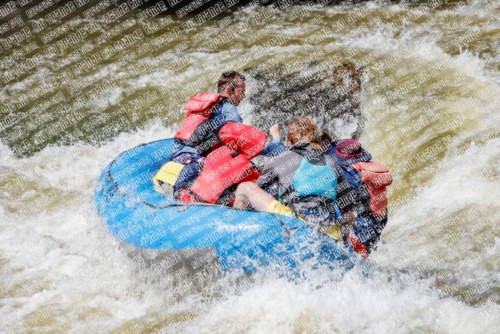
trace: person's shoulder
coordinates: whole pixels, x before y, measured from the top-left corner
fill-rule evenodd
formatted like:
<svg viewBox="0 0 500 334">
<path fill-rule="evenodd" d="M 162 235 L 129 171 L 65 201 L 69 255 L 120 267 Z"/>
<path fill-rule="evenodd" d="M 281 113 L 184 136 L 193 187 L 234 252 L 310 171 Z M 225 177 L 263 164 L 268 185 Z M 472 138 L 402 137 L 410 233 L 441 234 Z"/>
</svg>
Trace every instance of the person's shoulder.
<svg viewBox="0 0 500 334">
<path fill-rule="evenodd" d="M 265 165 L 269 168 L 281 168 L 284 166 L 288 167 L 287 168 L 292 166 L 299 165 L 302 160 L 302 156 L 299 154 L 295 152 L 291 151 L 284 151 L 284 152 L 274 157 L 272 161 Z"/>
<path fill-rule="evenodd" d="M 221 106 L 227 107 L 230 106 L 234 107 L 234 106 L 231 102 L 229 98 L 223 97 L 222 98 L 222 99 L 219 104 Z"/>
<path fill-rule="evenodd" d="M 243 122 L 241 116 L 238 111 L 236 107 L 231 103 L 230 102 L 226 102 L 221 105 L 220 114 L 222 114 L 224 118 L 225 117 L 226 121 L 230 121 L 234 122 L 241 123 Z"/>
<path fill-rule="evenodd" d="M 328 152 L 324 152 L 322 155 L 325 159 L 326 161 L 331 162 L 336 164 L 338 160 L 336 155 L 333 155 Z"/>
<path fill-rule="evenodd" d="M 229 99 L 224 99 L 220 104 L 221 107 L 223 111 L 237 111 L 236 105 L 235 107 L 232 103 L 231 103 Z"/>
<path fill-rule="evenodd" d="M 224 99 L 217 105 L 215 107 L 213 111 L 213 112 L 215 115 L 220 114 L 232 114 L 237 113 L 237 109 L 236 108 L 228 99 Z"/>
<path fill-rule="evenodd" d="M 336 156 L 332 157 L 331 155 L 325 153 L 324 155 L 323 153 L 324 158 L 327 163 L 332 169 L 337 170 L 341 167 L 339 162 L 336 158 Z"/>
</svg>

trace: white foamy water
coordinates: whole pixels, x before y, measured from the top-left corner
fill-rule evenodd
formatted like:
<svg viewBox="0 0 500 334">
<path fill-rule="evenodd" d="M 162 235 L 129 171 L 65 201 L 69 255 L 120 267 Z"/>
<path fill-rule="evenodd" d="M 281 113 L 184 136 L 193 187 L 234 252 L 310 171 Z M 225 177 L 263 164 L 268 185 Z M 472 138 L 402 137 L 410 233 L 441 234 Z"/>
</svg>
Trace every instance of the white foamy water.
<svg viewBox="0 0 500 334">
<path fill-rule="evenodd" d="M 494 333 L 499 324 L 499 305 L 487 300 L 479 307 L 472 306 L 448 295 L 436 286 L 436 277 L 431 273 L 429 277 L 416 270 L 423 263 L 429 263 L 428 271 L 440 266 L 458 267 L 471 250 L 451 251 L 448 244 L 438 241 L 446 236 L 447 221 L 456 215 L 453 210 L 435 221 L 440 230 L 433 229 L 417 241 L 412 242 L 412 235 L 428 227 L 423 223 L 431 216 L 439 216 L 441 208 L 461 208 L 479 203 L 499 205 L 493 199 L 488 177 L 475 179 L 475 171 L 491 166 L 491 159 L 498 161 L 499 156 L 485 153 L 500 151 L 498 138 L 473 146 L 463 154 L 450 154 L 443 163 L 448 173 L 438 175 L 427 183 L 426 189 L 409 204 L 393 211 L 380 248 L 370 259 L 383 269 L 367 276 L 354 269 L 341 280 L 331 279 L 332 273 L 320 271 L 311 272 L 308 279 L 298 284 L 282 279 L 268 279 L 233 287 L 216 287 L 228 291 L 214 300 L 196 293 L 178 301 L 161 299 L 165 286 L 140 279 L 131 259 L 118 247 L 118 243 L 96 214 L 93 201 L 93 187 L 102 168 L 120 152 L 139 144 L 172 135 L 172 131 L 160 126 L 152 126 L 134 133 L 121 135 L 98 148 L 83 144 L 76 144 L 70 147 L 49 147 L 29 158 L 17 159 L 2 145 L 2 170 L 10 179 L 37 176 L 22 187 L 22 191 L 10 193 L 20 202 L 12 205 L 12 198 L 3 203 L 1 245 L 3 295 L 2 319 L 10 319 L 6 330 L 18 333 L 34 330 L 38 331 L 80 333 L 91 331 L 104 333 L 112 331 L 139 333 L 147 328 L 159 329 L 166 333 L 328 333 L 361 332 L 377 333 L 430 331 L 448 333 Z M 494 283 L 499 272 L 491 266 L 490 257 L 498 256 L 499 240 L 495 237 L 492 245 L 488 236 L 495 227 L 493 214 L 491 222 L 482 223 L 480 230 L 464 235 L 478 254 L 459 274 L 470 280 L 472 274 L 474 284 L 480 284 L 486 280 Z M 49 203 L 32 208 L 31 198 L 41 199 L 51 194 Z M 476 189 L 473 193 L 460 191 L 465 187 Z M 461 138 L 456 140 L 455 145 L 460 146 Z M 477 238 L 483 232 L 486 238 Z"/>
<path fill-rule="evenodd" d="M 126 255 L 117 248 L 118 240 L 112 236 L 96 212 L 93 195 L 95 182 L 101 171 L 119 152 L 148 140 L 154 140 L 170 135 L 171 131 L 162 127 L 154 126 L 140 133 L 121 135 L 113 141 L 98 148 L 83 144 L 76 144 L 70 147 L 49 147 L 32 157 L 21 159 L 13 157 L 8 148 L 2 145 L 2 184 L 11 181 L 6 185 L 19 184 L 19 188 L 9 192 L 10 197 L 2 195 L 2 237 L 0 255 L 2 259 L 2 294 L 9 298 L 3 299 L 2 318 L 10 319 L 4 329 L 19 332 L 36 329 L 52 332 L 58 327 L 63 332 L 78 332 L 79 328 L 99 330 L 114 327 L 108 319 L 144 316 L 149 301 L 133 301 L 125 296 L 133 294 L 140 285 Z"/>
<path fill-rule="evenodd" d="M 175 131 L 160 124 L 175 110 L 165 110 L 141 123 L 132 123 L 127 131 L 95 145 L 86 144 L 82 138 L 69 144 L 44 147 L 30 157 L 17 157 L 10 146 L 0 143 L 0 316 L 3 332 L 12 333 L 144 333 L 374 333 L 497 333 L 500 326 L 499 288 L 500 135 L 498 131 L 500 98 L 499 52 L 495 32 L 498 28 L 499 7 L 495 2 L 475 1 L 459 11 L 409 8 L 395 5 L 378 6 L 364 4 L 345 8 L 316 8 L 305 15 L 308 21 L 321 16 L 305 30 L 276 20 L 292 15 L 293 6 L 284 12 L 275 13 L 240 36 L 243 47 L 206 54 L 195 52 L 197 44 L 164 57 L 165 63 L 187 54 L 191 62 L 181 73 L 168 72 L 158 63 L 105 94 L 90 101 L 89 107 L 103 103 L 119 104 L 118 98 L 130 84 L 141 89 L 171 87 L 174 93 L 181 92 L 184 83 L 199 74 L 209 88 L 214 78 L 238 57 L 248 56 L 249 62 L 240 66 L 254 66 L 263 60 L 255 54 L 256 46 L 244 44 L 246 40 L 274 22 L 273 27 L 255 39 L 258 45 L 284 33 L 293 36 L 287 43 L 266 47 L 266 57 L 271 58 L 286 54 L 303 60 L 314 51 L 321 50 L 326 60 L 338 54 L 342 62 L 360 63 L 366 70 L 365 94 L 362 106 L 367 122 L 361 141 L 368 150 L 394 174 L 394 183 L 389 189 L 389 220 L 378 249 L 368 259 L 375 269 L 367 274 L 356 268 L 342 278 L 336 273 L 309 270 L 307 279 L 296 282 L 270 277 L 236 278 L 206 283 L 202 290 L 180 291 L 181 298 L 171 298 L 169 282 L 145 280 L 143 271 L 153 270 L 138 265 L 127 254 L 96 212 L 93 195 L 96 180 L 104 167 L 123 151 L 145 142 L 170 137 Z M 335 21 L 357 11 L 370 11 L 369 18 L 379 18 L 364 29 L 354 30 L 362 24 L 357 21 L 342 30 L 331 28 Z M 446 45 L 476 28 L 482 32 L 480 38 L 443 52 Z M 301 40 L 315 33 L 318 27 L 326 28 L 328 33 L 322 42 L 305 44 Z M 395 28 L 387 22 L 386 15 L 398 22 L 409 12 L 417 18 Z M 252 106 L 246 101 L 240 108 L 246 122 L 252 121 Z M 107 76 L 114 78 L 124 69 L 119 66 L 108 65 Z M 249 21 L 257 10 L 249 10 L 237 23 Z M 10 83 L 1 92 L 14 88 L 17 83 Z M 470 18 L 467 24 L 457 25 L 464 18 Z"/>
</svg>

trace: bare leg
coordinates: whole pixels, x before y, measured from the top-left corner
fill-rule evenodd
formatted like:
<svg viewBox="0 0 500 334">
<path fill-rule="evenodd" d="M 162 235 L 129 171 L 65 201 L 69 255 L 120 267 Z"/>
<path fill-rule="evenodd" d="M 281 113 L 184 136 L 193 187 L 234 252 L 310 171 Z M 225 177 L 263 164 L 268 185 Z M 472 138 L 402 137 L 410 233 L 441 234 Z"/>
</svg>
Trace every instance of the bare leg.
<svg viewBox="0 0 500 334">
<path fill-rule="evenodd" d="M 233 206 L 235 208 L 241 208 L 245 209 L 251 207 L 253 207 L 255 210 L 265 212 L 270 204 L 275 198 L 259 187 L 255 184 L 251 182 L 245 182 L 240 184 L 236 190 L 235 196 L 235 200 Z"/>
</svg>

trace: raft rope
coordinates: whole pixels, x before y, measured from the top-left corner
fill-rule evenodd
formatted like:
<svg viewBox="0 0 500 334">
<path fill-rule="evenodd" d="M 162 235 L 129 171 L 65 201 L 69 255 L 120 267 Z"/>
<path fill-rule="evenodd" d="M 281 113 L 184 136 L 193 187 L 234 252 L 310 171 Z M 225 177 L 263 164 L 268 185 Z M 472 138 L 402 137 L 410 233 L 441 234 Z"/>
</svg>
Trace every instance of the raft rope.
<svg viewBox="0 0 500 334">
<path fill-rule="evenodd" d="M 166 205 L 160 207 L 147 202 L 139 198 L 137 201 L 153 209 L 157 210 L 172 207 L 179 207 L 179 212 L 187 210 L 191 206 L 204 206 L 225 208 L 225 209 L 241 211 L 249 211 L 242 209 L 229 207 L 222 205 L 216 204 L 200 203 L 196 203 L 188 204 L 181 202 L 173 202 Z M 318 230 L 305 220 L 306 226 L 298 226 L 290 228 L 285 225 L 282 221 L 277 213 L 271 213 L 267 212 L 282 226 L 284 232 L 287 234 L 282 236 L 289 239 L 291 236 L 292 231 L 294 231 L 300 228 L 312 228 Z M 127 150 L 118 156 L 109 164 L 108 168 L 107 175 L 109 179 L 113 185 L 117 194 L 125 197 L 125 194 L 123 193 L 111 174 L 111 169 L 113 165 L 121 156 L 127 152 Z M 136 148 L 143 146 L 149 145 L 155 143 L 165 140 L 165 139 L 155 141 L 151 142 L 142 144 L 135 147 Z M 260 211 L 251 210 L 258 213 Z"/>
</svg>

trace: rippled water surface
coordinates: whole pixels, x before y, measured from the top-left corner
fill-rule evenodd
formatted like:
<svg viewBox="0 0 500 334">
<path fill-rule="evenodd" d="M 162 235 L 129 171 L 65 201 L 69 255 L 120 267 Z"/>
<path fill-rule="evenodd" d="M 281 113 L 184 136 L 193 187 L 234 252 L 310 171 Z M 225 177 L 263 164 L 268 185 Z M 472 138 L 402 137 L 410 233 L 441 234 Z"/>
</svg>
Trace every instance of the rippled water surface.
<svg viewBox="0 0 500 334">
<path fill-rule="evenodd" d="M 147 4 L 127 11 L 111 20 L 102 19 L 101 14 L 124 5 L 121 1 L 86 19 L 85 11 L 97 2 L 82 7 L 44 27 L 42 22 L 51 9 L 29 18 L 28 11 L 36 1 L 23 7 L 15 1 L 16 11 L 6 14 L 9 7 L 2 7 L 0 113 L 0 316 L 3 331 L 10 333 L 303 333 L 497 333 L 500 326 L 500 230 L 500 186 L 500 1 L 428 1 L 406 5 L 395 2 L 365 2 L 348 6 L 293 4 L 288 6 L 235 8 L 194 27 L 189 15 L 179 19 L 172 11 L 141 19 Z M 331 119 L 326 125 L 341 138 L 362 129 L 360 140 L 371 153 L 393 173 L 394 181 L 389 190 L 389 221 L 378 248 L 368 259 L 377 269 L 368 276 L 356 268 L 340 278 L 334 273 L 312 270 L 302 284 L 272 277 L 227 277 L 186 292 L 162 282 L 145 280 L 140 272 L 149 269 L 138 266 L 119 245 L 96 212 L 92 190 L 102 169 L 121 152 L 142 143 L 172 136 L 183 115 L 182 104 L 198 91 L 213 90 L 220 72 L 231 69 L 253 74 L 252 69 L 289 65 L 300 71 L 301 66 L 316 64 L 332 67 L 352 62 L 363 68 L 363 92 L 360 105 L 362 116 L 354 122 Z M 246 101 L 239 107 L 245 122 L 254 123 L 259 79 L 249 75 Z"/>
</svg>

